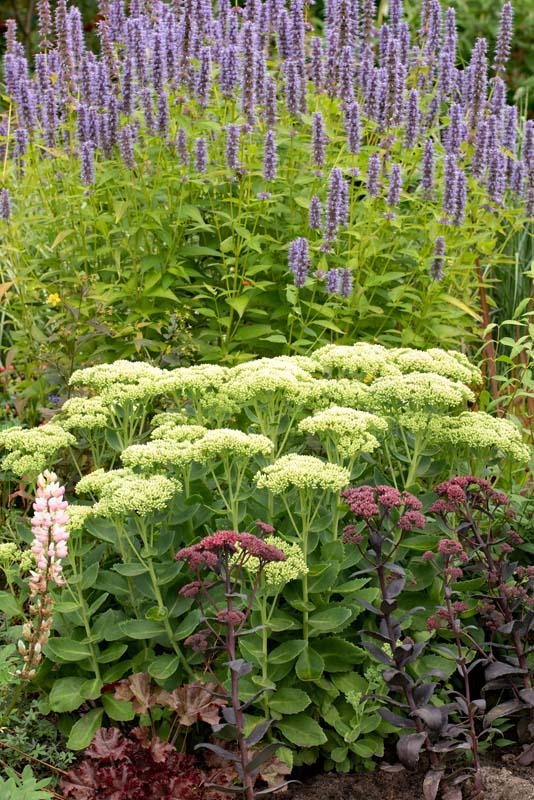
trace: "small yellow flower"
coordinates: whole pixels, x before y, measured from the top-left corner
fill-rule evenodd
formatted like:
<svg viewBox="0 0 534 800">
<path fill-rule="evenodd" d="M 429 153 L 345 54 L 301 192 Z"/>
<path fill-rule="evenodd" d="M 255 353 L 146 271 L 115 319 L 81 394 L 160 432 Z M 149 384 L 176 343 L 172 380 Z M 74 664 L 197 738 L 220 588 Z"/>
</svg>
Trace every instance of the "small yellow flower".
<svg viewBox="0 0 534 800">
<path fill-rule="evenodd" d="M 56 293 L 51 293 L 47 295 L 47 297 L 46 301 L 49 306 L 54 307 L 60 304 L 61 300 L 60 296 Z"/>
</svg>

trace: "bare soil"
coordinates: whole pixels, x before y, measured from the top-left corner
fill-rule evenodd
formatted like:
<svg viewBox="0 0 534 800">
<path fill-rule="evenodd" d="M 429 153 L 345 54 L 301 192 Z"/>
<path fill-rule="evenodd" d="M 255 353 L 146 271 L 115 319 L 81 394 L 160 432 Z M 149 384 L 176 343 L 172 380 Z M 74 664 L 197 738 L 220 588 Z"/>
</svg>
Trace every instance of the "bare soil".
<svg viewBox="0 0 534 800">
<path fill-rule="evenodd" d="M 422 787 L 424 772 L 412 773 L 407 772 L 393 773 L 377 771 L 372 773 L 364 773 L 343 775 L 332 773 L 310 776 L 302 775 L 300 784 L 293 785 L 285 796 L 289 800 L 423 800 Z M 485 787 L 485 800 L 534 800 L 534 767 L 518 767 L 509 761 L 493 766 L 485 766 L 483 770 Z"/>
</svg>

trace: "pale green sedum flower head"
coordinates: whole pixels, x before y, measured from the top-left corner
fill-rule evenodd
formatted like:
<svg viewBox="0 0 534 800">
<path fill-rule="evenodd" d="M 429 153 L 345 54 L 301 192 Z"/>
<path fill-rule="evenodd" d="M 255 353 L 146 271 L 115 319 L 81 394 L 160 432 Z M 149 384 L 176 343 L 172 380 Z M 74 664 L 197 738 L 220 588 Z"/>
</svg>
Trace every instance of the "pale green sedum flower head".
<svg viewBox="0 0 534 800">
<path fill-rule="evenodd" d="M 151 439 L 165 440 L 179 442 L 192 442 L 203 437 L 208 430 L 205 426 L 190 424 L 177 424 L 171 421 L 159 425 L 150 433 Z"/>
<path fill-rule="evenodd" d="M 59 414 L 53 419 L 63 428 L 68 431 L 75 429 L 90 430 L 104 428 L 109 424 L 111 415 L 108 407 L 104 402 L 100 396 L 90 397 L 91 398 L 77 397 L 71 398 L 64 403 Z"/>
<path fill-rule="evenodd" d="M 165 381 L 166 391 L 178 393 L 187 395 L 191 393 L 201 392 L 218 388 L 224 383 L 230 369 L 213 364 L 202 364 L 189 367 L 182 367 L 171 370 L 165 373 Z"/>
<path fill-rule="evenodd" d="M 465 412 L 456 417 L 448 416 L 441 416 L 431 419 L 429 427 L 429 440 L 435 443 L 466 447 L 473 450 L 482 449 L 498 450 L 503 454 L 508 455 L 520 464 L 527 464 L 532 456 L 532 448 L 523 441 L 520 431 L 509 421 L 505 419 L 494 417 L 484 412 Z"/>
<path fill-rule="evenodd" d="M 299 430 L 316 435 L 320 438 L 329 438 L 334 441 L 341 455 L 352 458 L 361 452 L 372 452 L 380 446 L 379 441 L 373 433 L 384 433 L 388 428 L 388 423 L 385 419 L 374 414 L 345 407 L 333 406 L 301 421 L 298 426 Z"/>
<path fill-rule="evenodd" d="M 183 467 L 195 460 L 195 452 L 190 440 L 185 441 L 166 439 L 155 439 L 143 445 L 131 445 L 122 452 L 121 461 L 127 467 L 137 467 L 145 470 L 165 466 Z"/>
<path fill-rule="evenodd" d="M 67 511 L 68 517 L 67 530 L 71 533 L 79 532 L 83 531 L 86 523 L 94 514 L 94 507 L 87 505 L 77 505 L 69 504 Z"/>
<path fill-rule="evenodd" d="M 273 444 L 269 438 L 259 434 L 247 434 L 237 429 L 221 428 L 220 429 L 208 430 L 201 439 L 197 439 L 193 444 L 194 456 L 195 460 L 201 463 L 206 463 L 212 460 L 228 456 L 234 459 L 248 459 L 259 455 L 268 456 L 273 453 Z"/>
<path fill-rule="evenodd" d="M 162 370 L 147 363 L 123 360 L 119 360 L 110 364 L 102 364 L 74 371 L 68 385 L 90 387 L 100 391 L 106 388 L 112 387 L 116 384 L 134 385 L 145 381 L 156 382 L 162 380 L 166 373 Z"/>
<path fill-rule="evenodd" d="M 76 487 L 76 494 L 91 494 L 100 499 L 93 507 L 94 515 L 108 517 L 116 517 L 130 513 L 134 513 L 140 516 L 145 516 L 165 508 L 181 488 L 180 482 L 158 474 L 149 476 L 136 474 L 129 469 L 120 469 L 107 472 L 103 469 L 99 469 L 81 479 Z"/>
<path fill-rule="evenodd" d="M 76 445 L 75 437 L 58 424 L 50 423 L 36 428 L 26 429 L 18 427 L 12 427 L 0 432 L 0 446 L 9 451 L 2 461 L 3 469 L 10 470 L 19 477 L 26 475 L 36 475 L 48 468 L 55 459 L 61 449 Z"/>
<path fill-rule="evenodd" d="M 255 477 L 255 481 L 258 488 L 266 488 L 274 494 L 281 494 L 293 488 L 304 490 L 313 489 L 320 489 L 327 491 L 338 492 L 350 482 L 350 474 L 348 470 L 337 465 L 325 462 L 312 456 L 293 454 L 287 454 L 257 473 Z"/>
<path fill-rule="evenodd" d="M 426 409 L 445 410 L 463 407 L 466 403 L 475 399 L 473 392 L 464 384 L 458 381 L 454 381 L 440 375 L 429 373 L 416 372 L 404 375 L 383 377 L 378 379 L 370 386 L 366 406 L 374 410 L 381 410 L 393 415 L 404 410 L 422 410 Z"/>
<path fill-rule="evenodd" d="M 313 355 L 313 359 L 317 361 L 323 369 L 335 373 L 339 373 L 346 377 L 358 377 L 369 382 L 378 376 L 391 375 L 398 375 L 401 371 L 396 365 L 390 362 L 388 349 L 380 345 L 363 343 L 357 343 L 353 345 L 327 345 L 316 351 Z"/>
<path fill-rule="evenodd" d="M 291 581 L 301 579 L 309 572 L 302 550 L 298 544 L 291 544 L 277 536 L 272 535 L 266 537 L 264 541 L 268 544 L 276 547 L 286 555 L 286 559 L 281 562 L 268 562 L 263 569 L 263 573 L 265 589 L 270 593 L 278 592 L 285 585 Z M 259 568 L 259 559 L 252 557 L 246 559 L 244 566 L 249 573 L 256 574 Z"/>
<path fill-rule="evenodd" d="M 482 375 L 480 369 L 470 363 L 468 359 L 463 353 L 452 351 L 446 351 L 439 348 L 434 348 L 424 351 L 408 348 L 396 348 L 388 351 L 389 360 L 399 368 L 402 373 L 425 372 L 437 374 L 455 381 L 460 381 L 469 385 L 480 385 L 482 381 Z"/>
</svg>

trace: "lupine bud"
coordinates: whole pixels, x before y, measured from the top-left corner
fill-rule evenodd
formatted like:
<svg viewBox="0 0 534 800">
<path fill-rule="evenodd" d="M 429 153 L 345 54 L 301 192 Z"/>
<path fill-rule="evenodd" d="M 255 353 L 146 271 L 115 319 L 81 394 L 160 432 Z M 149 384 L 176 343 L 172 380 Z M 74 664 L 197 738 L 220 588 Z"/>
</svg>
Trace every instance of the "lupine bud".
<svg viewBox="0 0 534 800">
<path fill-rule="evenodd" d="M 445 240 L 442 236 L 438 236 L 435 242 L 434 255 L 430 272 L 431 278 L 435 281 L 441 281 L 444 275 L 444 258 L 446 251 L 446 245 Z"/>
<path fill-rule="evenodd" d="M 506 2 L 502 8 L 500 16 L 500 23 L 495 52 L 494 62 L 493 66 L 497 75 L 502 75 L 505 71 L 506 64 L 510 56 L 512 35 L 513 9 L 511 2 Z"/>
<path fill-rule="evenodd" d="M 367 189 L 369 195 L 375 198 L 378 194 L 379 186 L 379 179 L 381 164 L 380 156 L 376 153 L 373 153 L 370 158 L 368 166 Z"/>
<path fill-rule="evenodd" d="M 309 225 L 310 229 L 315 230 L 320 230 L 322 227 L 322 207 L 320 199 L 317 195 L 313 195 L 310 202 L 309 215 Z"/>
<path fill-rule="evenodd" d="M 194 157 L 195 169 L 200 173 L 205 173 L 207 168 L 207 144 L 205 139 L 201 137 L 195 139 L 194 146 Z"/>
<path fill-rule="evenodd" d="M 323 166 L 325 159 L 325 151 L 327 140 L 323 116 L 320 112 L 314 112 L 312 119 L 312 143 L 313 163 L 317 166 Z"/>
<path fill-rule="evenodd" d="M 264 144 L 263 175 L 264 179 L 270 181 L 276 179 L 277 157 L 275 134 L 273 130 L 268 130 L 265 137 Z"/>
<path fill-rule="evenodd" d="M 295 285 L 299 288 L 303 287 L 307 277 L 310 265 L 309 250 L 308 240 L 304 237 L 300 237 L 291 242 L 289 250 L 288 261 L 289 268 L 294 274 Z"/>
<path fill-rule="evenodd" d="M 239 154 L 240 142 L 240 126 L 235 124 L 227 125 L 226 144 L 225 155 L 228 169 L 235 171 L 240 168 Z"/>
</svg>

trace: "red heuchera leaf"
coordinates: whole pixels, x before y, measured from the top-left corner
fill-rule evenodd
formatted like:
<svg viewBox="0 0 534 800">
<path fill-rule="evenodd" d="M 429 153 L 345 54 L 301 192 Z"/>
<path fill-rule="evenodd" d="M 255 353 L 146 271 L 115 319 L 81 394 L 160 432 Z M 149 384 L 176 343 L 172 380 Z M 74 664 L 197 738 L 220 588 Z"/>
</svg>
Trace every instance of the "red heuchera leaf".
<svg viewBox="0 0 534 800">
<path fill-rule="evenodd" d="M 267 785 L 270 789 L 282 785 L 291 772 L 291 768 L 286 763 L 276 756 L 266 762 L 260 767 L 259 776 Z M 280 791 L 285 791 L 288 786 L 284 786 Z"/>
<path fill-rule="evenodd" d="M 184 726 L 191 726 L 200 720 L 212 725 L 219 723 L 219 709 L 226 705 L 226 701 L 212 694 L 218 688 L 213 684 L 205 684 L 201 682 L 195 682 L 178 688 L 171 693 L 161 690 L 158 695 L 157 703 L 167 706 L 177 712 L 179 723 Z"/>
<path fill-rule="evenodd" d="M 136 673 L 127 678 L 117 682 L 114 689 L 114 694 L 115 698 L 132 702 L 134 712 L 140 714 L 147 713 L 148 709 L 155 704 L 155 692 L 152 691 L 151 684 L 151 677 L 146 673 Z"/>
<path fill-rule="evenodd" d="M 85 754 L 86 758 L 73 768 L 61 782 L 61 789 L 65 797 L 77 800 L 161 800 L 199 800 L 201 793 L 202 776 L 192 756 L 177 752 L 175 748 L 157 738 L 150 739 L 142 728 L 135 729 L 129 737 L 123 736 L 117 728 L 106 730 L 100 729 Z"/>
</svg>

